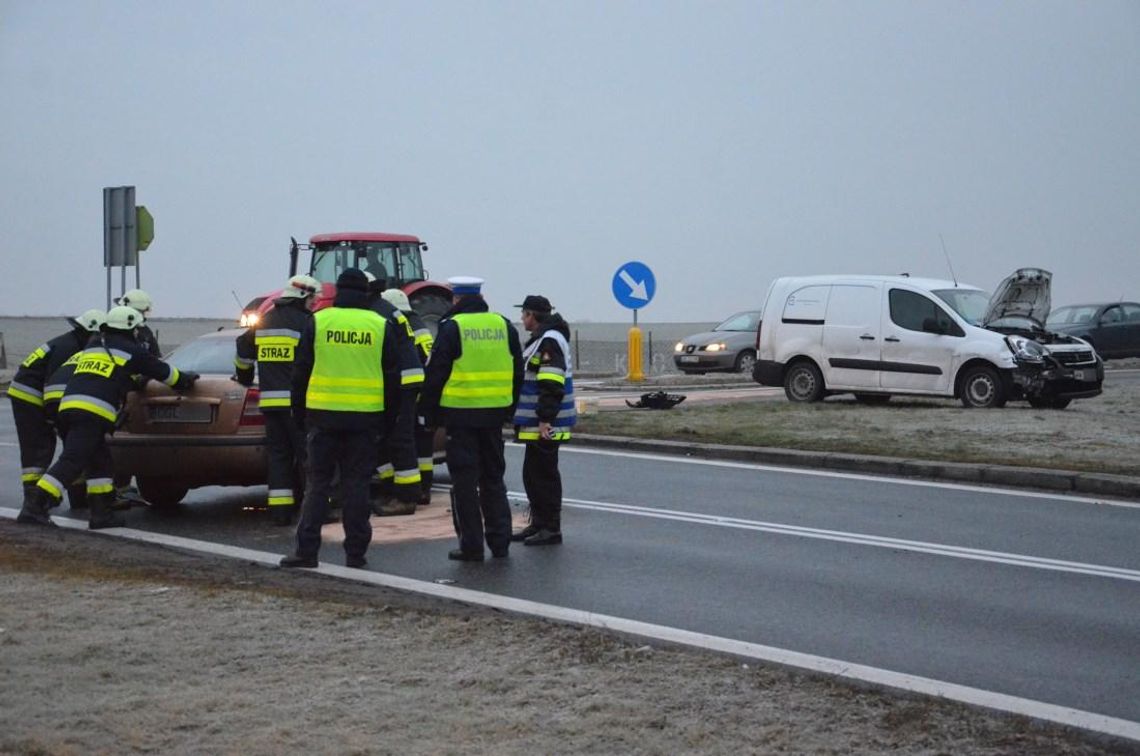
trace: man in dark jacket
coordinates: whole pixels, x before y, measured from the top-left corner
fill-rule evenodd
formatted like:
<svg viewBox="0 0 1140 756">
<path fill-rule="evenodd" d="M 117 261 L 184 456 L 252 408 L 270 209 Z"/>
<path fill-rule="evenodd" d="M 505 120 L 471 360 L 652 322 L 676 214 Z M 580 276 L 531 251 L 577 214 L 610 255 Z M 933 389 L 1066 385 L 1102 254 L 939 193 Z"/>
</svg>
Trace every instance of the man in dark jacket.
<svg viewBox="0 0 1140 756">
<path fill-rule="evenodd" d="M 372 478 L 370 490 L 370 505 L 374 514 L 381 516 L 411 515 L 415 513 L 416 501 L 403 501 L 395 495 L 396 460 L 414 459 L 416 454 L 414 445 L 407 448 L 394 448 L 393 445 L 403 443 L 401 439 L 387 431 L 381 440 L 377 460 L 377 466 Z M 385 278 L 377 278 L 367 270 L 364 274 L 368 280 L 368 294 L 370 307 L 384 318 L 393 320 L 398 326 L 393 332 L 396 339 L 397 350 L 401 353 L 401 362 L 416 361 L 413 330 L 406 315 L 383 297 Z M 390 375 L 386 379 L 387 403 L 392 404 L 399 401 L 400 382 Z M 390 427 L 397 419 L 396 413 L 387 416 L 387 423 Z"/>
<path fill-rule="evenodd" d="M 68 359 L 83 349 L 92 333 L 98 332 L 105 318 L 105 313 L 99 310 L 89 310 L 77 318 L 67 318 L 73 329 L 39 346 L 23 361 L 17 370 L 8 389 L 19 444 L 21 463 L 21 477 L 25 504 L 53 459 L 56 446 L 56 432 L 54 426 L 54 413 L 48 413 L 45 396 L 49 389 L 49 379 Z M 68 494 L 72 508 L 81 508 L 86 502 L 82 487 L 77 488 L 68 481 Z"/>
<path fill-rule="evenodd" d="M 125 522 L 111 510 L 114 494 L 111 456 L 106 444 L 106 435 L 114 429 L 127 394 L 137 384 L 134 377 L 139 375 L 162 381 L 179 391 L 191 388 L 199 375 L 188 371 L 182 372 L 153 356 L 135 341 L 134 332 L 144 319 L 141 314 L 129 307 L 119 306 L 109 311 L 101 333 L 92 335 L 85 349 L 80 354 L 59 405 L 58 421 L 64 440 L 64 448 L 60 457 L 38 481 L 37 487 L 18 515 L 18 522 L 53 526 L 48 510 L 59 502 L 64 488 L 85 473 L 88 504 L 90 508 L 89 529 L 97 529 L 120 526 Z"/>
<path fill-rule="evenodd" d="M 524 381 L 514 420 L 517 440 L 524 444 L 523 481 L 530 505 L 530 524 L 511 538 L 529 546 L 562 544 L 561 520 L 562 500 L 562 484 L 558 463 L 559 446 L 570 440 L 571 430 L 577 419 L 568 339 L 570 334 L 569 327 L 561 315 L 554 313 L 549 299 L 540 295 L 528 295 L 522 304 L 522 325 L 532 335 L 524 348 Z"/>
<path fill-rule="evenodd" d="M 452 481 L 453 520 L 460 547 L 449 552 L 449 559 L 481 562 L 484 558 L 484 538 L 494 557 L 508 557 L 511 534 L 511 515 L 506 493 L 503 425 L 509 422 L 520 391 L 522 376 L 522 360 L 518 334 L 512 324 L 503 316 L 490 311 L 481 294 L 482 278 L 458 277 L 448 279 L 453 292 L 453 305 L 442 317 L 428 364 L 419 408 L 427 428 L 443 425 L 447 432 L 446 452 Z"/>
<path fill-rule="evenodd" d="M 245 386 L 253 385 L 255 364 L 259 380 L 259 408 L 265 418 L 267 457 L 268 509 L 272 522 L 277 525 L 290 525 L 296 507 L 294 491 L 299 487 L 299 472 L 304 463 L 305 437 L 292 417 L 291 391 L 296 346 L 312 317 L 310 306 L 312 299 L 322 286 L 317 280 L 305 274 L 291 277 L 271 308 L 254 328 L 250 328 L 237 337 L 235 363 L 237 381 Z"/>
<path fill-rule="evenodd" d="M 309 430 L 306 471 L 306 487 L 294 553 L 281 559 L 281 567 L 316 567 L 334 474 L 340 474 L 338 499 L 342 505 L 347 567 L 366 567 L 366 552 L 373 533 L 369 520 L 368 483 L 376 460 L 379 441 L 386 428 L 385 414 L 396 411 L 398 419 L 389 432 L 404 439 L 404 445 L 411 449 L 411 424 L 416 391 L 423 381 L 423 371 L 410 354 L 405 360 L 397 349 L 393 331 L 398 327 L 392 320 L 384 319 L 370 308 L 367 293 L 367 280 L 361 271 L 351 267 L 338 276 L 335 304 L 314 314 L 297 347 L 291 395 L 294 415 Z M 412 458 L 405 468 L 396 470 L 396 495 L 414 502 L 419 490 L 419 477 Z M 400 376 L 399 407 L 386 403 L 385 383 L 387 374 Z"/>
<path fill-rule="evenodd" d="M 401 289 L 391 288 L 382 291 L 382 297 L 406 317 L 411 330 L 415 353 L 420 362 L 425 368 L 432 349 L 434 339 L 423 318 L 412 309 L 407 295 Z M 434 432 L 426 428 L 417 415 L 414 436 L 418 467 L 421 477 L 421 495 L 418 505 L 423 507 L 431 503 L 431 489 L 434 479 Z"/>
</svg>

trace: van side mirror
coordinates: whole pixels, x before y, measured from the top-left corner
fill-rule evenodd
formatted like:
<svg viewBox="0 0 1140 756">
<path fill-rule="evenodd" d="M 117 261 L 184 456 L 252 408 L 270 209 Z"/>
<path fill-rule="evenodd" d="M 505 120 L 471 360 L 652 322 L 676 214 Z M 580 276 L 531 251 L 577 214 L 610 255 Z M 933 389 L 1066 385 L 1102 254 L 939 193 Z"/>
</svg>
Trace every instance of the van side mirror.
<svg viewBox="0 0 1140 756">
<path fill-rule="evenodd" d="M 940 335 L 944 335 L 947 331 L 943 324 L 934 318 L 924 318 L 921 331 Z"/>
</svg>

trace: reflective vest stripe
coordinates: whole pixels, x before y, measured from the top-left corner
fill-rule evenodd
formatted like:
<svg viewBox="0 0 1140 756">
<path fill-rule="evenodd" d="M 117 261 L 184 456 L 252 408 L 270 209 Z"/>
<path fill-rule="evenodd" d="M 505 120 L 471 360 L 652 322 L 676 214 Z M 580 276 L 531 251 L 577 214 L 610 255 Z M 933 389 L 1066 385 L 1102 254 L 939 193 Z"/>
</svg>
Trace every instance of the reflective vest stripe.
<svg viewBox="0 0 1140 756">
<path fill-rule="evenodd" d="M 266 391 L 260 391 L 259 402 L 259 408 L 268 408 L 291 407 L 291 392 L 288 390 Z"/>
<path fill-rule="evenodd" d="M 252 368 L 256 361 L 250 359 L 246 359 L 239 356 L 235 356 L 234 363 L 235 366 L 240 369 L 245 369 Z"/>
<path fill-rule="evenodd" d="M 39 360 L 45 358 L 50 349 L 49 345 L 45 343 L 30 353 L 21 364 L 22 367 L 30 367 Z"/>
<path fill-rule="evenodd" d="M 79 410 L 92 413 L 113 423 L 117 420 L 118 409 L 102 399 L 87 395 L 75 394 L 77 395 L 66 395 L 60 402 L 59 411 L 70 410 Z"/>
<path fill-rule="evenodd" d="M 37 406 L 43 406 L 43 392 L 22 384 L 17 383 L 13 381 L 9 386 L 8 391 L 9 396 Z"/>
<path fill-rule="evenodd" d="M 417 463 L 420 473 L 432 471 L 434 468 L 434 462 L 432 457 L 422 457 L 417 459 Z"/>
<path fill-rule="evenodd" d="M 53 498 L 58 499 L 62 498 L 64 486 L 56 479 L 49 475 L 45 474 L 37 481 L 37 487 L 49 493 Z"/>
<path fill-rule="evenodd" d="M 417 484 L 421 482 L 421 475 L 418 468 L 406 470 L 399 470 L 394 472 L 394 484 L 401 485 Z"/>
<path fill-rule="evenodd" d="M 518 441 L 539 440 L 537 409 L 539 394 L 539 382 L 547 380 L 562 383 L 563 395 L 557 415 L 552 422 L 552 440 L 568 440 L 570 436 L 569 428 L 576 424 L 576 407 L 568 342 L 558 331 L 548 331 L 539 339 L 531 343 L 524 353 L 524 358 L 532 365 L 539 356 L 539 351 L 542 341 L 547 338 L 554 340 L 562 350 L 566 363 L 566 370 L 550 366 L 540 367 L 537 372 L 526 371 L 512 424 L 519 426 Z"/>
<path fill-rule="evenodd" d="M 172 365 L 168 365 L 170 372 L 169 376 L 162 382 L 172 387 L 180 380 L 180 372 Z"/>
<path fill-rule="evenodd" d="M 112 493 L 114 489 L 112 478 L 93 478 L 86 481 L 86 493 L 95 495 Z"/>
<path fill-rule="evenodd" d="M 541 440 L 541 433 L 537 430 L 520 430 L 518 434 L 518 440 L 523 441 L 536 441 Z M 555 441 L 565 441 L 571 439 L 571 431 L 567 429 L 552 428 L 550 440 Z"/>
<path fill-rule="evenodd" d="M 268 506 L 285 506 L 294 504 L 294 497 L 292 489 L 270 489 L 268 492 Z"/>
</svg>

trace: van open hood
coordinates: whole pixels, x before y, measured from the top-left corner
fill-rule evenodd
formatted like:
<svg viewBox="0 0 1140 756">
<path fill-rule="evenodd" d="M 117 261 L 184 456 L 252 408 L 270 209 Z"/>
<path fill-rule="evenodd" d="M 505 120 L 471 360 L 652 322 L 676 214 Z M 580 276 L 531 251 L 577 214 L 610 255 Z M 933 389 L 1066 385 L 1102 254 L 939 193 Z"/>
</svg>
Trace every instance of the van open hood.
<svg viewBox="0 0 1140 756">
<path fill-rule="evenodd" d="M 1017 270 L 999 284 L 989 302 L 983 325 L 988 325 L 1004 318 L 1027 318 L 1033 321 L 1039 328 L 1043 328 L 1051 307 L 1051 272 L 1036 268 L 1022 268 Z"/>
</svg>

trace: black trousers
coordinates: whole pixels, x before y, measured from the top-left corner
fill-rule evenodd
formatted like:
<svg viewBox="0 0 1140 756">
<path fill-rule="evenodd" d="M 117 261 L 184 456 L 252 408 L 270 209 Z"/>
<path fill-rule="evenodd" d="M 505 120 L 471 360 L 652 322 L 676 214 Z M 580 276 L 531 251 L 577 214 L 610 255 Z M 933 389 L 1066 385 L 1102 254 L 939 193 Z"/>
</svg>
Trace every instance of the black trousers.
<svg viewBox="0 0 1140 756">
<path fill-rule="evenodd" d="M 106 435 L 111 429 L 111 424 L 94 414 L 81 410 L 65 410 L 60 412 L 58 420 L 63 441 L 63 451 L 60 456 L 39 481 L 38 486 L 47 491 L 57 500 L 61 498 L 64 490 L 85 474 L 88 494 L 109 494 L 113 492 L 112 480 L 113 462 L 106 440 Z"/>
<path fill-rule="evenodd" d="M 504 479 L 505 469 L 504 445 L 501 427 L 483 428 L 448 427 L 446 448 L 447 462 L 452 482 L 453 504 L 453 522 L 458 536 L 460 549 L 466 552 L 483 552 L 483 538 L 494 553 L 509 549 L 511 530 L 511 516 Z"/>
<path fill-rule="evenodd" d="M 380 433 L 379 429 L 351 430 L 333 430 L 314 428 L 309 432 L 306 465 L 306 489 L 297 531 L 297 556 L 316 557 L 321 546 L 321 529 L 326 520 L 334 476 L 339 472 L 339 487 L 337 499 L 342 508 L 342 522 L 345 533 L 344 550 L 348 556 L 364 556 L 372 537 L 368 491 L 369 482 L 378 452 Z"/>
<path fill-rule="evenodd" d="M 530 505 L 531 523 L 538 527 L 560 532 L 562 503 L 562 483 L 558 464 L 559 442 L 541 440 L 525 443 L 523 470 L 522 474 L 524 486 Z"/>
<path fill-rule="evenodd" d="M 421 477 L 421 499 L 429 499 L 434 479 L 434 466 L 433 462 L 434 452 L 434 430 L 430 430 L 421 425 L 417 424 L 414 431 L 414 438 L 416 449 L 418 467 Z"/>
<path fill-rule="evenodd" d="M 56 446 L 56 433 L 43 408 L 15 398 L 11 398 L 14 419 L 19 447 L 21 466 L 21 480 L 25 486 L 34 486 L 51 464 Z"/>
<path fill-rule="evenodd" d="M 305 455 L 305 434 L 299 430 L 288 409 L 270 410 L 264 412 L 266 432 L 267 460 L 268 506 L 292 506 L 295 502 L 295 491 L 298 487 L 297 472 L 304 465 Z"/>
</svg>

